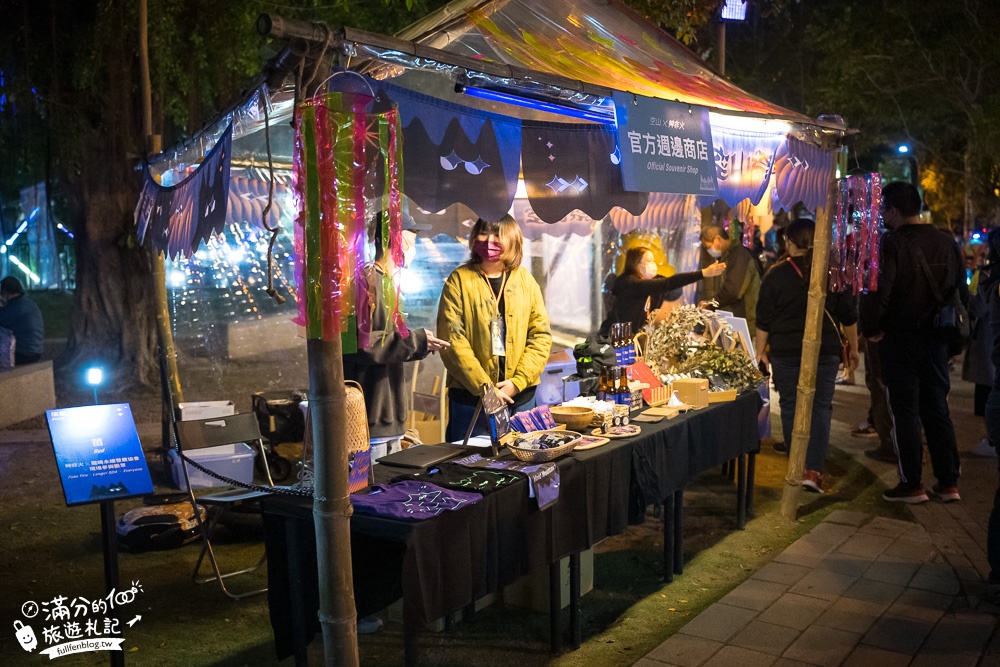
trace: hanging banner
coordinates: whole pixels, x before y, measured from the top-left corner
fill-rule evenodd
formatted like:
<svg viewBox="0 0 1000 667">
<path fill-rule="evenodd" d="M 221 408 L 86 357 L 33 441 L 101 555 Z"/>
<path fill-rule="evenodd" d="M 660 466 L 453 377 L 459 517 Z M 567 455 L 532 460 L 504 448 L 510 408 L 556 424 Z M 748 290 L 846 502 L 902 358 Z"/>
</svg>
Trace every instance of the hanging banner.
<svg viewBox="0 0 1000 667">
<path fill-rule="evenodd" d="M 595 220 L 601 220 L 612 208 L 619 206 L 636 216 L 646 208 L 648 194 L 644 192 L 626 192 L 623 184 L 614 128 L 603 124 L 562 124 L 534 121 L 522 121 L 522 169 L 529 202 L 539 218 L 548 223 L 557 223 L 575 210 L 580 210 Z"/>
<path fill-rule="evenodd" d="M 509 211 L 515 196 L 520 165 L 521 120 L 451 103 L 383 82 L 373 82 L 385 96 L 397 106 L 403 130 L 403 160 L 406 165 L 406 195 L 426 211 L 440 211 L 455 203 L 463 203 L 485 220 L 497 221 Z"/>
<path fill-rule="evenodd" d="M 679 194 L 714 195 L 717 191 L 712 135 L 707 108 L 618 92 L 614 92 L 614 98 L 618 132 L 618 143 L 625 190 L 636 192 L 661 192 Z"/>
<path fill-rule="evenodd" d="M 789 210 L 797 203 L 801 202 L 810 212 L 826 206 L 826 200 L 833 174 L 833 167 L 836 154 L 832 151 L 824 151 L 820 146 L 788 136 L 786 142 L 777 149 L 773 171 L 775 175 L 775 193 L 778 203 L 775 210 L 780 207 Z"/>
<path fill-rule="evenodd" d="M 226 222 L 229 193 L 232 129 L 230 125 L 197 169 L 178 184 L 168 187 L 162 186 L 155 181 L 148 168 L 144 169 L 143 187 L 134 214 L 140 244 L 148 238 L 151 248 L 165 253 L 169 257 L 187 256 L 194 252 L 202 241 L 223 230 Z"/>
<path fill-rule="evenodd" d="M 785 141 L 785 134 L 712 127 L 712 138 L 715 149 L 715 162 L 718 185 L 718 196 L 731 206 L 735 206 L 746 198 L 756 206 L 761 200 L 767 189 L 774 164 L 776 151 Z"/>
</svg>

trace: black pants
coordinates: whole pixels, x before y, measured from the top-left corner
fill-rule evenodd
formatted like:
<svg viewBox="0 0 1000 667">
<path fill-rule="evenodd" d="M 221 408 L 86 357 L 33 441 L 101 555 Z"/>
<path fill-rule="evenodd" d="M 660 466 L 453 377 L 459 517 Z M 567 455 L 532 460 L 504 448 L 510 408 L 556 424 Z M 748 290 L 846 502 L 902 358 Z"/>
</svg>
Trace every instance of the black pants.
<svg viewBox="0 0 1000 667">
<path fill-rule="evenodd" d="M 865 382 L 870 394 L 870 406 L 868 416 L 869 423 L 873 425 L 880 439 L 880 445 L 879 449 L 887 451 L 892 449 L 892 417 L 886 397 L 883 379 L 881 353 L 882 342 L 865 341 Z"/>
<path fill-rule="evenodd" d="M 934 475 L 943 487 L 956 486 L 960 471 L 960 464 L 953 425 L 950 416 L 947 400 L 950 387 L 947 345 L 928 335 L 917 338 L 885 338 L 880 347 L 883 377 L 894 422 L 894 443 L 899 461 L 899 476 L 901 483 L 910 488 L 921 487 L 922 457 L 921 424 L 925 433 Z"/>
<path fill-rule="evenodd" d="M 15 351 L 15 366 L 19 366 L 37 362 L 41 359 L 41 353 L 31 354 L 21 354 Z"/>
</svg>

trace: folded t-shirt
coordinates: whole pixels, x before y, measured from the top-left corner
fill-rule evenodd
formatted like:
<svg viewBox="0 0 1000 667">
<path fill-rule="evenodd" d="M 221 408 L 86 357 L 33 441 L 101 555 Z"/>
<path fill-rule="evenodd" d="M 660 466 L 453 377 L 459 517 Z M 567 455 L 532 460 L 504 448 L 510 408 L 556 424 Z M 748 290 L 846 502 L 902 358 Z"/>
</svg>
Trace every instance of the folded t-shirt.
<svg viewBox="0 0 1000 667">
<path fill-rule="evenodd" d="M 367 514 L 390 518 L 410 520 L 421 520 L 433 517 L 444 511 L 454 511 L 467 504 L 475 503 L 482 498 L 482 494 L 451 490 L 423 481 L 405 480 L 385 485 L 378 485 L 371 487 L 368 493 L 351 494 L 350 499 L 355 511 L 360 514 Z"/>
<path fill-rule="evenodd" d="M 485 496 L 493 492 L 518 481 L 522 478 L 516 474 L 499 470 L 473 469 L 449 463 L 444 463 L 431 469 L 425 473 L 412 473 L 400 475 L 394 478 L 392 482 L 407 480 L 413 480 L 429 482 L 449 489 L 479 493 Z"/>
</svg>

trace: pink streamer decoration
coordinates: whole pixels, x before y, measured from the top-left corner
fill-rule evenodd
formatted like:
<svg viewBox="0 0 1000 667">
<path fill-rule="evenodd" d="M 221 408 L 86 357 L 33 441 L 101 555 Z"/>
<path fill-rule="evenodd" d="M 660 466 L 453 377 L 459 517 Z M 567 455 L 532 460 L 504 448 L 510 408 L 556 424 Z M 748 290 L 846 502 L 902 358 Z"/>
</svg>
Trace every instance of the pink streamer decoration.
<svg viewBox="0 0 1000 667">
<path fill-rule="evenodd" d="M 851 291 L 855 296 L 863 291 L 877 290 L 880 217 L 881 205 L 881 178 L 878 173 L 845 177 L 839 184 L 835 218 L 833 222 L 831 245 L 831 257 L 835 262 L 830 268 L 830 290 L 836 292 Z"/>
</svg>

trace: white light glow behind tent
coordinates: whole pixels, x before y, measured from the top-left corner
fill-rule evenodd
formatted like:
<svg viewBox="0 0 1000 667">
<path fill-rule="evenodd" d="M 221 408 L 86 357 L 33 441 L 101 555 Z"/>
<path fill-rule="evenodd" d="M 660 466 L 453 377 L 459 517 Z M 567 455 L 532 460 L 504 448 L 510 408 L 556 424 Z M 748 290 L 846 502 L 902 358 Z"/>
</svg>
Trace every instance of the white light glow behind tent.
<svg viewBox="0 0 1000 667">
<path fill-rule="evenodd" d="M 745 132 L 756 132 L 764 134 L 784 135 L 794 131 L 794 125 L 784 120 L 759 118 L 718 113 L 711 110 L 709 114 L 710 124 L 713 130 Z"/>
</svg>

